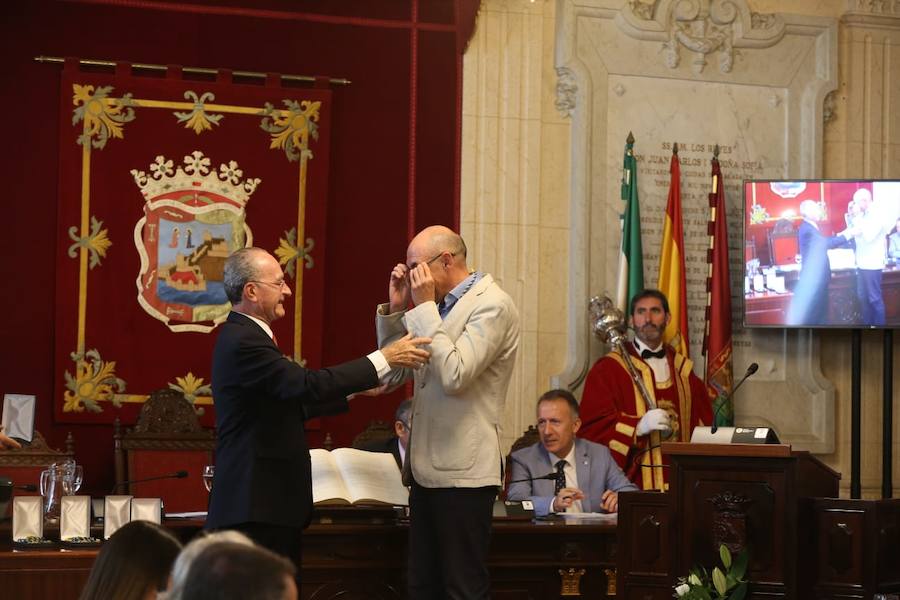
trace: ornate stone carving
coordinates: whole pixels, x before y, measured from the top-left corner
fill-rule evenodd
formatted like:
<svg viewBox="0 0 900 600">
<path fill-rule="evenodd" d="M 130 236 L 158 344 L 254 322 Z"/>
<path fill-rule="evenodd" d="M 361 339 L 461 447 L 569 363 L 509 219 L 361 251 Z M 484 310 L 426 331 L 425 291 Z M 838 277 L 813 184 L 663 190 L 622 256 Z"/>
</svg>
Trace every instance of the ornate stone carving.
<svg viewBox="0 0 900 600">
<path fill-rule="evenodd" d="M 693 53 L 692 67 L 695 73 L 702 73 L 707 64 L 707 56 L 714 54 L 718 57 L 719 69 L 722 73 L 732 72 L 734 60 L 734 49 L 746 47 L 768 47 L 778 42 L 784 34 L 784 23 L 778 15 L 751 12 L 745 0 L 657 0 L 653 4 L 640 0 L 631 0 L 622 10 L 623 21 L 626 25 L 623 29 L 633 36 L 642 39 L 660 39 L 663 43 L 663 63 L 672 70 L 680 65 L 682 47 Z"/>
<path fill-rule="evenodd" d="M 747 546 L 747 511 L 749 506 L 753 501 L 746 496 L 726 490 L 707 499 L 714 507 L 715 512 L 713 516 L 712 531 L 713 550 L 717 552 L 718 548 L 724 544 L 733 555 L 742 551 Z"/>
<path fill-rule="evenodd" d="M 556 70 L 558 78 L 556 87 L 557 97 L 555 105 L 558 111 L 565 117 L 571 117 L 573 111 L 576 105 L 576 98 L 578 89 L 576 80 L 574 74 L 569 68 L 559 66 Z"/>
<path fill-rule="evenodd" d="M 900 16 L 900 0 L 848 0 L 848 11 L 850 12 L 874 14 L 879 15 Z"/>
<path fill-rule="evenodd" d="M 657 3 L 655 0 L 651 2 L 644 2 L 640 0 L 629 0 L 630 7 L 633 13 L 648 21 L 653 19 Z"/>
</svg>

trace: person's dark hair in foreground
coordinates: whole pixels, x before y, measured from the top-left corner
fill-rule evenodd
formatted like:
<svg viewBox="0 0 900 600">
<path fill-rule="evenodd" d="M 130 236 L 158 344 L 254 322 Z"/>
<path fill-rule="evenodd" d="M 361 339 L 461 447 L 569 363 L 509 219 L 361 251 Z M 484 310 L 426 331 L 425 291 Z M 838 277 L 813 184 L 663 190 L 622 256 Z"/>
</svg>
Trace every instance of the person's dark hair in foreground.
<svg viewBox="0 0 900 600">
<path fill-rule="evenodd" d="M 261 547 L 249 546 L 227 542 L 209 546 L 194 559 L 183 588 L 182 600 L 289 600 L 297 598 L 297 590 L 294 582 L 295 570 L 294 565 L 286 559 Z"/>
<path fill-rule="evenodd" d="M 166 529 L 152 522 L 139 520 L 128 523 L 116 531 L 103 545 L 93 566 L 86 584 L 80 596 L 80 600 L 143 600 L 155 596 L 155 592 L 166 589 L 170 569 L 181 548 L 180 542 Z"/>
</svg>

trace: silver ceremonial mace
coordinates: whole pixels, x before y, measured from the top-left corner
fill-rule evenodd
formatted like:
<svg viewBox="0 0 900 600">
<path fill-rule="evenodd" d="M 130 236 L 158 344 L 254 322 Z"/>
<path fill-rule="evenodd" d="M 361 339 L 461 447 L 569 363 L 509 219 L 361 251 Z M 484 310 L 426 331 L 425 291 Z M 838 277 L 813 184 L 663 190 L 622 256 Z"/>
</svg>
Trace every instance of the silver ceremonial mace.
<svg viewBox="0 0 900 600">
<path fill-rule="evenodd" d="M 622 356 L 629 373 L 645 403 L 647 411 L 658 408 L 655 401 L 649 393 L 641 376 L 634 367 L 631 356 L 625 346 L 627 328 L 623 312 L 619 310 L 608 296 L 593 296 L 589 304 L 589 311 L 592 331 L 600 340 L 613 346 Z M 674 432 L 670 429 L 660 431 L 661 439 L 668 439 Z"/>
</svg>

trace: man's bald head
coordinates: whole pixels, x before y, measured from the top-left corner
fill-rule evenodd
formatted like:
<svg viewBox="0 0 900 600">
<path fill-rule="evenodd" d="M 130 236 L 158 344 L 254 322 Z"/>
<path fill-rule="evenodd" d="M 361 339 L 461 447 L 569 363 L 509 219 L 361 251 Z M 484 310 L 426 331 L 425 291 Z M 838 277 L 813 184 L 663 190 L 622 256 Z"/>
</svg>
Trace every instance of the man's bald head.
<svg viewBox="0 0 900 600">
<path fill-rule="evenodd" d="M 467 250 L 464 242 L 461 237 L 455 232 L 447 227 L 440 225 L 436 225 L 427 227 L 417 234 L 410 243 L 409 248 L 414 248 L 422 253 L 431 256 L 446 251 L 461 258 L 465 262 Z"/>
</svg>

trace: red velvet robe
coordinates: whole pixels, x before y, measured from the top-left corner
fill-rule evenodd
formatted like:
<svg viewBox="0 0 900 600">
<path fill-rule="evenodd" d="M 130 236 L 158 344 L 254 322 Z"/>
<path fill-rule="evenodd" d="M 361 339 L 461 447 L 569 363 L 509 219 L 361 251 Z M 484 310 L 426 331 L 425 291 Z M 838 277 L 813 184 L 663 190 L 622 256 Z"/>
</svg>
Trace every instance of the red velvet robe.
<svg viewBox="0 0 900 600">
<path fill-rule="evenodd" d="M 694 427 L 712 423 L 712 410 L 707 386 L 692 372 L 693 362 L 666 346 L 670 375 L 670 382 L 656 382 L 652 369 L 636 353 L 630 342 L 627 346 L 634 366 L 657 405 L 668 412 L 673 426 L 673 435 L 667 440 L 661 440 L 659 432 L 653 432 L 648 436 L 636 436 L 635 426 L 647 411 L 647 407 L 628 371 L 621 355 L 616 351 L 611 352 L 596 362 L 587 377 L 580 407 L 580 416 L 583 423 L 578 435 L 586 439 L 607 445 L 616 461 L 634 483 L 643 489 L 657 489 L 663 491 L 668 490 L 668 461 L 658 447 L 662 441 L 689 441 Z"/>
</svg>

